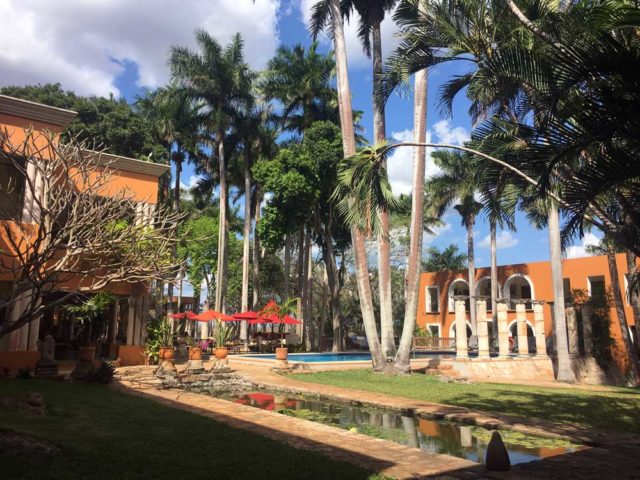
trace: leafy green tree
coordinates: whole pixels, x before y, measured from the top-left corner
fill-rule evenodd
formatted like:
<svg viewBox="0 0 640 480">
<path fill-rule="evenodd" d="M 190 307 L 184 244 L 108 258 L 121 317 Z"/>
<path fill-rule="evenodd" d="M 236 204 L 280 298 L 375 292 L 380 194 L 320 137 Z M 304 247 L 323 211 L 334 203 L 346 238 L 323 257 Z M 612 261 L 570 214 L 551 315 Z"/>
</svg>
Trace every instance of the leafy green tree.
<svg viewBox="0 0 640 480">
<path fill-rule="evenodd" d="M 458 245 L 451 244 L 441 250 L 436 247 L 430 247 L 427 251 L 427 255 L 422 262 L 422 270 L 426 272 L 438 272 L 447 270 L 458 271 L 467 268 L 467 256 L 459 251 Z"/>
<path fill-rule="evenodd" d="M 63 141 L 72 137 L 106 148 L 109 153 L 163 163 L 168 162 L 163 146 L 154 139 L 152 124 L 140 113 L 123 99 L 96 97 L 85 97 L 77 95 L 73 92 L 63 90 L 60 84 L 47 84 L 43 85 L 9 86 L 0 89 L 2 94 L 78 112 L 77 116 L 62 134 Z"/>
</svg>

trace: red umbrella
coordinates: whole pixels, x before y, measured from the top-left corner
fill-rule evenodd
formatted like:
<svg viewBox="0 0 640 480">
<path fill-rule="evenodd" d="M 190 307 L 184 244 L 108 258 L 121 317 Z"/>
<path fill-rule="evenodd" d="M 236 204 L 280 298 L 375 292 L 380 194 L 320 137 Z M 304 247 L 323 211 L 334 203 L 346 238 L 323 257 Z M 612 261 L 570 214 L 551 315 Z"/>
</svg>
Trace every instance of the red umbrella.
<svg viewBox="0 0 640 480">
<path fill-rule="evenodd" d="M 285 315 L 281 322 L 287 325 L 298 325 L 303 323 L 303 322 L 292 317 L 288 315 Z"/>
<path fill-rule="evenodd" d="M 280 308 L 274 300 L 271 300 L 257 313 L 261 315 L 266 312 L 272 313 L 281 311 L 280 310 Z"/>
<path fill-rule="evenodd" d="M 253 320 L 259 317 L 259 313 L 252 311 L 245 311 L 247 312 L 243 312 L 232 315 L 234 319 L 239 320 Z"/>
<path fill-rule="evenodd" d="M 223 321 L 236 320 L 230 316 L 223 313 L 212 310 L 208 310 L 199 315 L 193 317 L 194 320 L 206 322 L 214 320 L 219 320 Z"/>
<path fill-rule="evenodd" d="M 269 315 L 263 315 L 248 321 L 249 324 L 258 324 L 281 323 L 279 318 L 276 314 L 273 314 Z"/>
<path fill-rule="evenodd" d="M 190 319 L 190 320 L 197 316 L 195 313 L 188 311 L 190 312 L 181 312 L 173 314 L 169 314 L 168 316 L 175 319 Z"/>
</svg>

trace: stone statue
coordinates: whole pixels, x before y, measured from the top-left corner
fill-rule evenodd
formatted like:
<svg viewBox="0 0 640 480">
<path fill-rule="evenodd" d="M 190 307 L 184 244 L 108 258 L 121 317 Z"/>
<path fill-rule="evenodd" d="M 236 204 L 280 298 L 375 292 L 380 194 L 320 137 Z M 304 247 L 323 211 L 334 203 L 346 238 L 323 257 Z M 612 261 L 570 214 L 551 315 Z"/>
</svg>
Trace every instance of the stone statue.
<svg viewBox="0 0 640 480">
<path fill-rule="evenodd" d="M 55 349 L 55 342 L 54 338 L 50 335 L 46 335 L 44 341 L 38 340 L 37 343 L 37 347 L 41 354 L 41 363 L 54 363 Z"/>
</svg>

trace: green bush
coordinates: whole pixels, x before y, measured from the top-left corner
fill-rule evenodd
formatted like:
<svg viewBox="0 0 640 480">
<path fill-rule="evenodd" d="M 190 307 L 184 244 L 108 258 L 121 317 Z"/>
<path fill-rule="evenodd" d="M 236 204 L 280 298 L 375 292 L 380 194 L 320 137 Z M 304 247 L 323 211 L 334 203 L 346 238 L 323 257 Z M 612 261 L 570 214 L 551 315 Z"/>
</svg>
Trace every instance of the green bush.
<svg viewBox="0 0 640 480">
<path fill-rule="evenodd" d="M 115 367 L 111 362 L 102 360 L 97 366 L 92 367 L 87 376 L 87 380 L 91 383 L 96 383 L 105 385 L 111 382 L 112 379 L 115 372 Z"/>
</svg>

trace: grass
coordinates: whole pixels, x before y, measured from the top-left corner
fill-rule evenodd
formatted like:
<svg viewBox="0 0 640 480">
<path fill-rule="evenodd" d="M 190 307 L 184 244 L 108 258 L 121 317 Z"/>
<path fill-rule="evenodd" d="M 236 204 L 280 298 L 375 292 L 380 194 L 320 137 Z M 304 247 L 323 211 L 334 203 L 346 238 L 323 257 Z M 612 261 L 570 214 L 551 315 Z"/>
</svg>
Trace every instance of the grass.
<svg viewBox="0 0 640 480">
<path fill-rule="evenodd" d="M 450 405 L 461 406 L 484 411 L 530 418 L 538 418 L 560 423 L 581 425 L 598 430 L 636 433 L 640 432 L 640 390 L 628 388 L 611 388 L 604 391 L 590 391 L 581 389 L 549 388 L 516 385 L 481 383 L 468 384 L 444 382 L 433 376 L 419 374 L 403 377 L 392 377 L 374 373 L 370 370 L 339 371 L 292 375 L 296 379 L 302 381 L 368 391 Z"/>
<path fill-rule="evenodd" d="M 315 453 L 296 449 L 253 433 L 235 429 L 221 423 L 187 412 L 164 406 L 150 400 L 131 396 L 100 386 L 32 380 L 0 380 L 0 396 L 26 397 L 28 391 L 37 391 L 44 396 L 48 413 L 44 418 L 18 412 L 0 409 L 0 424 L 2 428 L 24 433 L 51 442 L 62 450 L 57 456 L 26 456 L 10 457 L 0 452 L 0 478 L 66 478 L 120 479 L 127 478 L 213 478 L 254 479 L 258 478 L 367 479 L 370 473 L 350 464 L 338 462 Z"/>
</svg>

